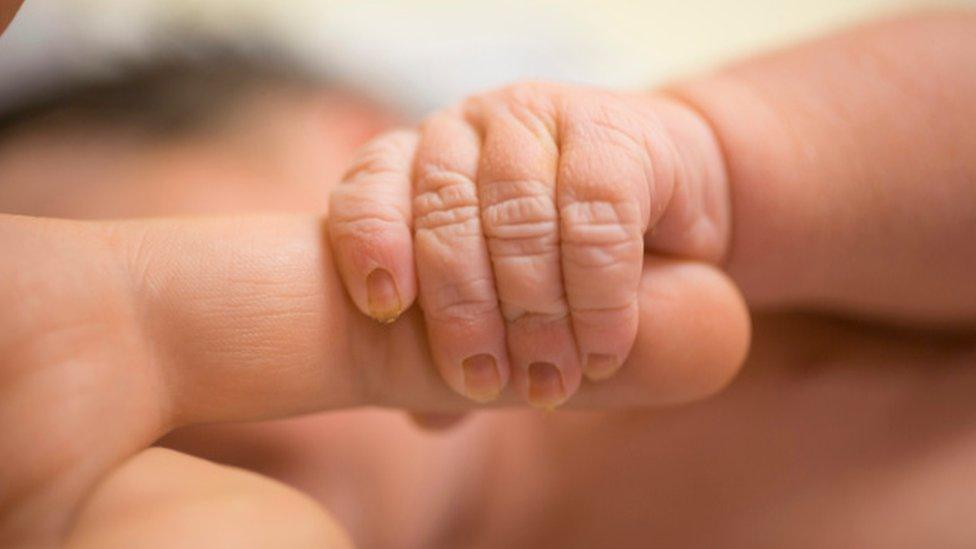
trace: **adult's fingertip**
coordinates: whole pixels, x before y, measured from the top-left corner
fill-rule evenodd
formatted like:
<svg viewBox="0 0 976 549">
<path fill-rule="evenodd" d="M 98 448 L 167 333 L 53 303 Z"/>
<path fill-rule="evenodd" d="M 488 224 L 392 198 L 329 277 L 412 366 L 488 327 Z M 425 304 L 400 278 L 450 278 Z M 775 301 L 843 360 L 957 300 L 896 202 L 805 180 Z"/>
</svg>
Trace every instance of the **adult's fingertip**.
<svg viewBox="0 0 976 549">
<path fill-rule="evenodd" d="M 645 263 L 644 281 L 642 285 L 640 331 L 635 347 L 624 369 L 630 369 L 624 381 L 635 382 L 646 388 L 645 399 L 657 405 L 685 403 L 706 398 L 720 392 L 735 378 L 747 356 L 751 335 L 751 324 L 747 306 L 738 288 L 726 274 L 716 267 L 704 263 L 656 258 L 648 258 Z"/>
</svg>

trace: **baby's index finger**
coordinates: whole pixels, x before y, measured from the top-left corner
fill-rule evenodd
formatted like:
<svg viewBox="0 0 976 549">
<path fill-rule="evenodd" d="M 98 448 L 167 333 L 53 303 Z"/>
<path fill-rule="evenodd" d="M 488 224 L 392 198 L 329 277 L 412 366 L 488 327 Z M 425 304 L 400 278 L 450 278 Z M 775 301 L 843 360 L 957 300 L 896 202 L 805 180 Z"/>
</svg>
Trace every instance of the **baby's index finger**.
<svg viewBox="0 0 976 549">
<path fill-rule="evenodd" d="M 414 131 L 397 130 L 380 136 L 366 145 L 331 197 L 328 227 L 338 266 L 348 293 L 360 311 L 380 322 L 387 323 L 396 320 L 414 301 L 417 293 L 413 257 L 410 177 L 418 135 Z"/>
</svg>

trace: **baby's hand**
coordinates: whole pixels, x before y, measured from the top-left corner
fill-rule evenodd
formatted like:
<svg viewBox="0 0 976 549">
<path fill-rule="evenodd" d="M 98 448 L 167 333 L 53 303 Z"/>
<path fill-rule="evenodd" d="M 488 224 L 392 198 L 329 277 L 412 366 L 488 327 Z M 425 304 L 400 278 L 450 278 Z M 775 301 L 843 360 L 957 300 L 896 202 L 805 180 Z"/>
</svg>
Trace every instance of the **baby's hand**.
<svg viewBox="0 0 976 549">
<path fill-rule="evenodd" d="M 419 294 L 433 357 L 449 386 L 478 402 L 494 400 L 512 376 L 514 386 L 531 404 L 549 408 L 559 405 L 578 389 L 583 371 L 593 381 L 612 376 L 632 348 L 638 326 L 637 294 L 645 245 L 662 254 L 716 260 L 727 242 L 728 208 L 721 157 L 711 132 L 692 111 L 671 100 L 549 84 L 522 84 L 470 98 L 458 106 L 429 117 L 417 131 L 394 131 L 369 143 L 332 196 L 329 230 L 344 282 L 358 308 L 379 321 L 393 321 Z"/>
</svg>

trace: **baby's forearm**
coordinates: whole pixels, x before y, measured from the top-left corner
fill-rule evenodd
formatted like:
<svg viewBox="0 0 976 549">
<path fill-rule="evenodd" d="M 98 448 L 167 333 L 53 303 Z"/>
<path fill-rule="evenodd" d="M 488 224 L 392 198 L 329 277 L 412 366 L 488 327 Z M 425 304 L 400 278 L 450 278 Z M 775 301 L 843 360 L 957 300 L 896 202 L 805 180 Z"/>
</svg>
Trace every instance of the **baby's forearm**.
<svg viewBox="0 0 976 549">
<path fill-rule="evenodd" d="M 950 320 L 976 317 L 976 286 L 971 282 L 976 263 L 976 125 L 976 12 L 959 11 L 880 22 L 733 66 L 709 76 L 672 86 L 668 91 L 691 106 L 710 124 L 721 144 L 729 177 L 733 218 L 727 268 L 753 305 L 809 305 L 861 312 Z"/>
</svg>

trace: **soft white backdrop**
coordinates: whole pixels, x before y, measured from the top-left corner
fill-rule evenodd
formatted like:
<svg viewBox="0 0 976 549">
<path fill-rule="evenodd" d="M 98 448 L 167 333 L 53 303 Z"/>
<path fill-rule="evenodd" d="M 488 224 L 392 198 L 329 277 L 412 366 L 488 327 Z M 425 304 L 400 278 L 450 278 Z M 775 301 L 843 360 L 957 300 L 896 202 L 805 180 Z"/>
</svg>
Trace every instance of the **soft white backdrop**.
<svg viewBox="0 0 976 549">
<path fill-rule="evenodd" d="M 874 15 L 924 6 L 967 3 L 924 0 L 563 0 L 419 0 L 413 1 L 297 0 L 29 0 L 0 44 L 0 106 L 32 90 L 75 75 L 108 71 L 114 55 L 142 55 L 156 48 L 180 46 L 172 31 L 176 28 L 197 31 L 233 42 L 270 45 L 296 57 L 311 69 L 363 87 L 417 116 L 476 90 L 517 79 L 540 78 L 618 86 L 644 86 L 766 47 L 770 47 Z"/>
</svg>

